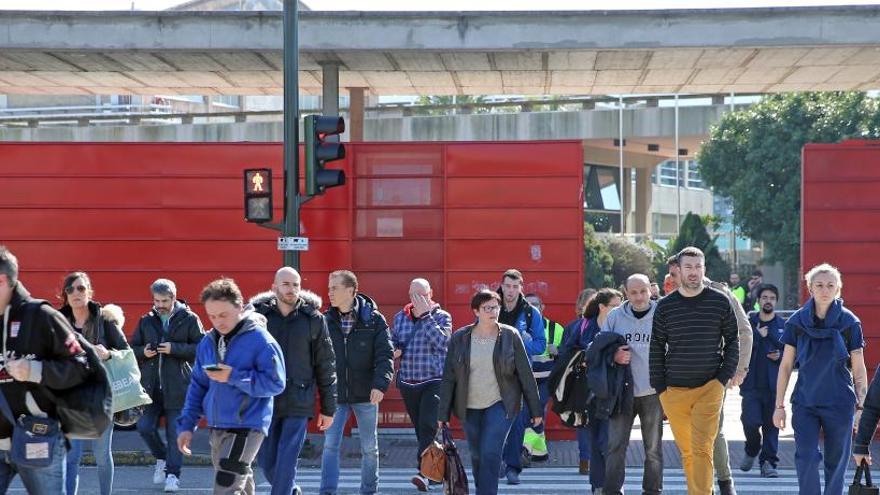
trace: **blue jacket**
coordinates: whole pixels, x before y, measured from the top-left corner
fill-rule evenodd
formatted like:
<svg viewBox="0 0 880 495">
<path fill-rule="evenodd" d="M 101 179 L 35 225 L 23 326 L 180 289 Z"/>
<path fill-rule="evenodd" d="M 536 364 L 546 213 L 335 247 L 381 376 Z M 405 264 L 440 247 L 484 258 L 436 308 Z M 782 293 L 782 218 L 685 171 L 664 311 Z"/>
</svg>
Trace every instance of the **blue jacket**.
<svg viewBox="0 0 880 495">
<path fill-rule="evenodd" d="M 842 300 L 836 299 L 828 309 L 823 324 L 818 325 L 814 318 L 815 314 L 815 304 L 811 297 L 806 303 L 787 320 L 782 342 L 796 348 L 796 362 L 799 368 L 799 375 L 791 399 L 792 403 L 808 407 L 828 405 L 856 404 L 856 398 L 852 375 L 847 366 L 850 352 L 865 347 L 860 320 L 844 306 Z"/>
<path fill-rule="evenodd" d="M 759 392 L 768 393 L 775 397 L 779 367 L 784 346 L 781 340 L 785 323 L 783 319 L 778 316 L 767 322 L 760 322 L 759 314 L 755 312 L 750 315 L 749 320 L 753 330 L 753 343 L 749 370 L 740 388 L 740 395 L 755 394 Z M 762 338 L 757 329 L 760 325 L 768 327 L 768 335 Z M 766 356 L 773 351 L 779 351 L 780 359 L 775 361 L 770 359 Z"/>
<path fill-rule="evenodd" d="M 251 311 L 246 316 L 236 334 L 230 339 L 224 361 L 220 360 L 217 353 L 219 332 L 213 330 L 202 339 L 196 350 L 196 358 L 184 406 L 177 423 L 178 432 L 193 431 L 200 417 L 204 415 L 210 428 L 225 429 L 251 429 L 267 434 L 271 422 L 274 397 L 285 389 L 285 366 L 279 345 L 266 329 L 266 321 L 263 316 Z M 209 379 L 202 366 L 221 362 L 234 368 L 227 383 L 220 383 Z"/>
<path fill-rule="evenodd" d="M 513 311 L 507 312 L 502 302 L 501 307 L 501 311 L 498 322 L 512 326 L 518 330 L 524 343 L 527 353 L 530 357 L 542 354 L 546 349 L 547 343 L 544 328 L 543 318 L 539 310 L 527 302 L 521 293 Z M 498 291 L 503 301 L 503 294 L 499 287 Z"/>
</svg>

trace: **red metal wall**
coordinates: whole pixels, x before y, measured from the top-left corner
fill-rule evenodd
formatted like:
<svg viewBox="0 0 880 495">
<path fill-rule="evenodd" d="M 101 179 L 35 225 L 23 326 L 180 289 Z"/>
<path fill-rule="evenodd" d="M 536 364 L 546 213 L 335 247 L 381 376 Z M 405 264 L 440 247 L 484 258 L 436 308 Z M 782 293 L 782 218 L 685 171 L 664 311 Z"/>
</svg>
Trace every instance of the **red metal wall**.
<svg viewBox="0 0 880 495">
<path fill-rule="evenodd" d="M 419 276 L 431 281 L 437 300 L 452 313 L 456 329 L 473 320 L 467 301 L 480 285 L 497 286 L 502 271 L 513 266 L 524 272 L 527 291 L 539 293 L 547 303 L 549 317 L 566 322 L 582 282 L 582 145 L 573 142 L 443 143 L 347 143 L 348 157 L 343 165 L 350 182 L 306 204 L 302 216 L 302 234 L 310 238 L 311 250 L 301 256 L 303 285 L 326 298 L 326 276 L 332 269 L 349 268 L 358 274 L 362 291 L 374 297 L 389 321 L 406 301 L 409 280 Z M 242 221 L 242 168 L 273 168 L 275 219 L 282 218 L 282 145 L 274 143 L 184 144 L 139 144 L 1 143 L 0 152 L 0 239 L 20 257 L 23 281 L 35 296 L 53 300 L 65 272 L 81 269 L 91 274 L 98 301 L 119 303 L 127 313 L 129 334 L 139 316 L 150 308 L 149 284 L 160 275 L 176 281 L 180 297 L 195 302 L 204 283 L 221 275 L 235 278 L 247 296 L 268 289 L 281 258 L 274 244 L 277 233 Z M 387 427 L 407 422 L 396 391 L 391 391 L 380 421 Z M 192 306 L 204 317 L 200 303 Z"/>
<path fill-rule="evenodd" d="M 843 296 L 848 307 L 861 319 L 867 343 L 865 353 L 870 373 L 880 361 L 880 299 L 880 258 L 876 255 L 880 244 L 880 141 L 849 141 L 838 144 L 809 144 L 804 147 L 802 170 L 802 202 L 801 259 L 802 273 L 819 263 L 828 262 L 838 267 L 843 275 Z M 806 296 L 805 283 L 801 280 L 802 296 Z"/>
</svg>

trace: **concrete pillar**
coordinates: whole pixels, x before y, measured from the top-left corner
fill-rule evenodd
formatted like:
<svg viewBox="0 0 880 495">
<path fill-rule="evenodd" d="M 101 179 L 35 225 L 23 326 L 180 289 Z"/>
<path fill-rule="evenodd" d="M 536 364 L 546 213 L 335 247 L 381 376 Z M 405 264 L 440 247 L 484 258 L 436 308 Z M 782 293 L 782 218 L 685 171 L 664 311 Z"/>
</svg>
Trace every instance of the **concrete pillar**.
<svg viewBox="0 0 880 495">
<path fill-rule="evenodd" d="M 349 141 L 354 142 L 360 142 L 364 140 L 364 136 L 365 100 L 365 88 L 348 88 L 350 97 L 348 126 L 349 136 Z"/>
<path fill-rule="evenodd" d="M 339 115 L 339 64 L 329 62 L 321 63 L 322 71 L 322 111 L 323 115 L 328 115 L 332 116 Z"/>
<path fill-rule="evenodd" d="M 651 233 L 652 229 L 651 215 L 652 191 L 651 174 L 653 169 L 647 168 L 638 168 L 636 171 L 635 194 L 635 220 L 634 224 L 635 232 L 640 233 Z"/>
</svg>

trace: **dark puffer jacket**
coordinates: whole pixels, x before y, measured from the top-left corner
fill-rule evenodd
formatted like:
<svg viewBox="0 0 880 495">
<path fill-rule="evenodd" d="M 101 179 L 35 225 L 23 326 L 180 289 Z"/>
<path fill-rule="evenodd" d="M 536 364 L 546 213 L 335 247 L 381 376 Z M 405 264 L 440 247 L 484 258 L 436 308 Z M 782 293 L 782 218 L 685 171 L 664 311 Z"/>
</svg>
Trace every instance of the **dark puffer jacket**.
<svg viewBox="0 0 880 495">
<path fill-rule="evenodd" d="M 140 367 L 142 385 L 151 397 L 156 398 L 158 393 L 162 393 L 163 404 L 166 409 L 181 409 L 184 404 L 198 345 L 205 333 L 199 317 L 189 309 L 185 301 L 178 299 L 169 321 L 168 332 L 164 334 L 162 323 L 158 313 L 154 310 L 142 316 L 132 337 L 131 345 Z M 143 351 L 148 343 L 154 350 L 160 343 L 168 342 L 172 345 L 170 354 L 159 354 L 151 358 L 146 358 Z"/>
<path fill-rule="evenodd" d="M 94 338 L 86 338 L 93 345 L 102 345 L 109 350 L 122 350 L 129 349 L 129 345 L 126 340 L 122 330 L 113 323 L 105 319 L 101 311 L 101 304 L 95 301 L 89 301 L 88 306 L 90 315 L 88 325 L 93 325 L 97 330 Z M 65 305 L 58 310 L 64 315 L 72 326 L 75 325 L 75 321 L 72 307 Z"/>
<path fill-rule="evenodd" d="M 336 360 L 338 403 L 344 404 L 369 402 L 372 388 L 386 393 L 393 376 L 393 350 L 390 333 L 385 318 L 378 310 L 378 305 L 368 296 L 358 293 L 355 298 L 353 310 L 355 317 L 354 325 L 348 336 L 343 335 L 341 328 L 340 313 L 336 308 L 332 307 L 324 314 L 335 352 Z"/>
<path fill-rule="evenodd" d="M 314 413 L 316 385 L 320 396 L 320 413 L 332 417 L 336 408 L 336 371 L 334 350 L 324 318 L 320 311 L 322 301 L 320 297 L 310 291 L 300 291 L 295 308 L 286 317 L 278 310 L 277 297 L 271 292 L 261 293 L 250 300 L 256 311 L 266 317 L 269 332 L 278 342 L 284 357 L 286 368 L 286 386 L 284 391 L 275 397 L 273 414 L 275 418 L 282 417 L 299 416 L 312 417 Z"/>
</svg>

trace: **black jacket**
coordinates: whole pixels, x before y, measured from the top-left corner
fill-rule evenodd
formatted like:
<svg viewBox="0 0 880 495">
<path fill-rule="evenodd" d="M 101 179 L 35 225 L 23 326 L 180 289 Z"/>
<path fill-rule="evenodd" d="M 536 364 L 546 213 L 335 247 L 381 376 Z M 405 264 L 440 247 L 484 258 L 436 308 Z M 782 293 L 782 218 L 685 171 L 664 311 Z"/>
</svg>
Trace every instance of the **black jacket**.
<svg viewBox="0 0 880 495">
<path fill-rule="evenodd" d="M 278 342 L 284 357 L 286 372 L 286 389 L 274 398 L 273 417 L 303 416 L 311 418 L 314 414 L 316 385 L 320 395 L 320 413 L 331 417 L 336 411 L 336 376 L 335 355 L 324 318 L 320 311 L 322 303 L 320 296 L 308 291 L 300 291 L 297 306 L 285 317 L 279 312 L 276 296 L 271 292 L 261 293 L 250 300 L 256 311 L 266 317 L 268 331 Z"/>
<path fill-rule="evenodd" d="M 609 332 L 600 332 L 594 338 L 586 352 L 587 372 L 587 378 L 592 400 L 590 411 L 593 416 L 598 419 L 606 419 L 621 412 L 631 413 L 633 405 L 632 375 L 630 366 L 620 366 L 614 362 L 614 355 L 618 348 L 626 344 L 625 338 L 620 334 Z"/>
<path fill-rule="evenodd" d="M 88 304 L 90 316 L 89 320 L 98 330 L 96 338 L 90 339 L 86 339 L 93 345 L 102 345 L 109 350 L 122 350 L 129 349 L 129 345 L 126 340 L 122 330 L 113 323 L 105 319 L 101 311 L 101 305 L 95 301 L 90 301 Z M 73 310 L 69 305 L 65 305 L 58 310 L 67 318 L 72 327 L 75 323 Z"/>
<path fill-rule="evenodd" d="M 39 383 L 14 381 L 5 370 L 0 370 L 0 389 L 16 417 L 30 413 L 26 406 L 26 393 L 30 393 L 40 409 L 51 417 L 58 418 L 56 408 L 43 389 L 65 390 L 82 384 L 90 374 L 85 354 L 74 337 L 71 325 L 63 315 L 46 303 L 30 311 L 25 308 L 33 300 L 20 281 L 13 288 L 12 298 L 8 306 L 8 314 L 0 312 L 0 321 L 7 336 L 7 351 L 13 359 L 28 355 L 41 362 L 41 375 Z M 12 429 L 6 418 L 0 415 L 0 438 L 10 438 Z M 29 321 L 23 321 L 27 312 Z"/>
<path fill-rule="evenodd" d="M 383 315 L 379 313 L 377 304 L 368 296 L 358 293 L 355 298 L 353 310 L 355 317 L 354 326 L 347 337 L 341 331 L 340 312 L 333 306 L 324 314 L 335 353 L 338 397 L 336 402 L 345 404 L 369 402 L 371 390 L 387 391 L 393 376 L 393 348 L 387 323 Z"/>
<path fill-rule="evenodd" d="M 880 417 L 880 366 L 878 366 L 871 382 L 863 405 L 864 409 L 859 423 L 857 433 L 853 443 L 853 454 L 869 455 L 869 450 L 870 444 L 874 436 Z"/>
<path fill-rule="evenodd" d="M 531 417 L 543 416 L 537 386 L 521 336 L 516 329 L 507 325 L 499 324 L 499 335 L 493 351 L 493 361 L 496 378 L 507 417 L 512 418 L 518 414 L 524 397 Z M 451 338 L 444 368 L 443 378 L 440 389 L 440 400 L 438 408 L 438 417 L 440 421 L 449 422 L 451 409 L 460 420 L 465 420 L 470 370 L 471 338 L 473 330 L 472 324 L 455 332 Z"/>
<path fill-rule="evenodd" d="M 169 329 L 167 335 L 163 333 L 162 321 L 154 309 L 141 317 L 132 337 L 131 346 L 138 361 L 141 373 L 141 384 L 150 396 L 155 398 L 162 392 L 163 405 L 165 409 L 179 409 L 183 408 L 198 345 L 205 333 L 199 317 L 182 300 L 178 300 L 169 321 Z M 160 354 L 148 359 L 144 354 L 145 347 L 148 343 L 154 349 L 162 342 L 168 342 L 172 345 L 170 354 Z"/>
</svg>

